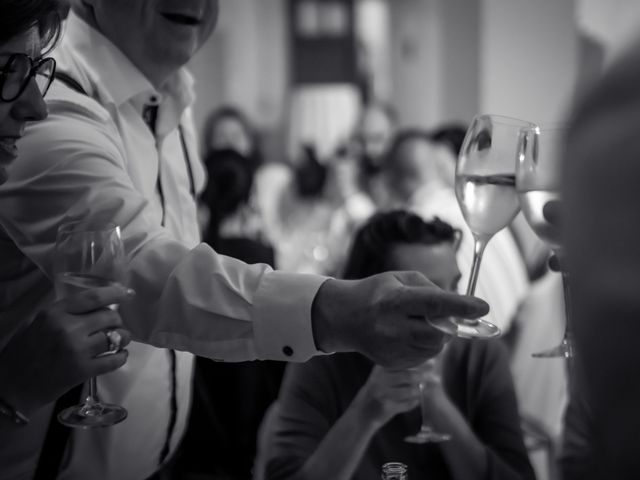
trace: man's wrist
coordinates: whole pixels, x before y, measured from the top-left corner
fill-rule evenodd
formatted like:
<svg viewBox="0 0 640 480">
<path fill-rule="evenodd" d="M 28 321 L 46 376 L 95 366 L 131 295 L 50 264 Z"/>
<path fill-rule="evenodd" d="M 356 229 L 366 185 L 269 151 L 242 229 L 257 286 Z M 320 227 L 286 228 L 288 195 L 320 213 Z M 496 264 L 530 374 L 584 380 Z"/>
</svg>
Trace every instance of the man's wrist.
<svg viewBox="0 0 640 480">
<path fill-rule="evenodd" d="M 312 304 L 312 310 L 311 314 L 312 322 L 312 330 L 315 343 L 317 349 L 325 353 L 333 353 L 345 350 L 340 338 L 340 332 L 335 328 L 339 322 L 336 318 L 337 305 L 341 300 L 339 296 L 339 290 L 338 286 L 341 281 L 333 279 L 329 279 L 322 284 L 317 292 Z"/>
<path fill-rule="evenodd" d="M 349 409 L 354 417 L 361 426 L 368 431 L 374 433 L 382 427 L 388 420 L 383 417 L 382 413 L 383 411 L 380 405 L 376 402 L 371 400 L 365 391 L 363 387 L 354 399 L 349 407 Z"/>
</svg>

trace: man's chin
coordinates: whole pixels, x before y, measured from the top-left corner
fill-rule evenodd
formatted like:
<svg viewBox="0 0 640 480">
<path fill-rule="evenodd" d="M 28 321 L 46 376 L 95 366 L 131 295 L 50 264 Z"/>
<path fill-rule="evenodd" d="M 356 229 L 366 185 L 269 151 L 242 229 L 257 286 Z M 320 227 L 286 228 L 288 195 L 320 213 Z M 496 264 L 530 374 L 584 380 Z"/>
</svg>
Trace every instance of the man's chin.
<svg viewBox="0 0 640 480">
<path fill-rule="evenodd" d="M 195 54 L 196 50 L 195 46 L 188 44 L 190 45 L 174 45 L 169 48 L 161 49 L 154 53 L 153 57 L 157 63 L 163 65 L 165 69 L 178 70 L 189 62 Z"/>
</svg>

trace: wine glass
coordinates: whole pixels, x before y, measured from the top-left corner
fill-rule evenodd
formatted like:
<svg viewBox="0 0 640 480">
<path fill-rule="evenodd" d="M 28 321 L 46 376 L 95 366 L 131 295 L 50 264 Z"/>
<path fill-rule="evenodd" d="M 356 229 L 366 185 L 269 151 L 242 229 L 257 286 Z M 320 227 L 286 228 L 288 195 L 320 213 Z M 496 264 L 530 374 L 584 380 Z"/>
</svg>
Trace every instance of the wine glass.
<svg viewBox="0 0 640 480">
<path fill-rule="evenodd" d="M 89 221 L 65 223 L 58 230 L 54 261 L 54 285 L 57 299 L 62 299 L 88 289 L 125 283 L 125 255 L 119 227 L 113 224 L 97 224 Z M 95 377 L 89 381 L 89 391 L 82 404 L 67 408 L 58 414 L 58 420 L 66 426 L 84 429 L 109 426 L 119 423 L 127 417 L 127 410 L 121 406 L 101 403 L 97 391 L 97 381 Z M 108 308 L 116 309 L 118 305 L 112 305 Z"/>
<path fill-rule="evenodd" d="M 420 404 L 422 421 L 420 429 L 417 433 L 406 437 L 405 441 L 409 443 L 419 444 L 432 443 L 441 443 L 450 440 L 451 436 L 448 434 L 439 432 L 429 423 L 429 414 L 427 402 L 427 396 L 425 393 L 426 385 L 423 379 L 419 382 L 420 396 Z M 432 371 L 438 368 L 437 361 L 435 357 L 426 362 L 425 366 Z"/>
<path fill-rule="evenodd" d="M 484 251 L 491 237 L 511 223 L 520 208 L 515 187 L 516 156 L 520 129 L 536 126 L 531 123 L 513 118 L 495 115 L 479 115 L 474 118 L 466 134 L 456 166 L 456 196 L 464 218 L 473 235 L 474 241 L 474 256 L 466 295 L 474 295 Z M 480 319 L 447 318 L 431 322 L 434 326 L 451 335 L 469 338 L 488 338 L 500 335 L 500 328 L 485 320 Z"/>
<path fill-rule="evenodd" d="M 524 216 L 531 227 L 541 240 L 548 244 L 558 257 L 561 257 L 560 231 L 557 226 L 550 224 L 543 215 L 543 208 L 548 202 L 560 200 L 560 180 L 561 160 L 560 149 L 567 131 L 566 124 L 548 124 L 525 129 L 521 131 L 518 149 L 518 162 L 516 180 L 516 186 Z M 532 354 L 537 358 L 572 358 L 570 312 L 569 278 L 567 273 L 562 271 L 566 319 L 564 336 L 560 344 L 547 350 Z"/>
</svg>

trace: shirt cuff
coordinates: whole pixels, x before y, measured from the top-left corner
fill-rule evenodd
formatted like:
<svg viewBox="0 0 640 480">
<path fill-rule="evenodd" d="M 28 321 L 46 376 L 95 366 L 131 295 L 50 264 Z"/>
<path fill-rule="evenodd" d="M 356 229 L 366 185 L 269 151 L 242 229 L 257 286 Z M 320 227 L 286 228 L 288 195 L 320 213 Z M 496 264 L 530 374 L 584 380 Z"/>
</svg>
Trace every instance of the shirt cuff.
<svg viewBox="0 0 640 480">
<path fill-rule="evenodd" d="M 253 324 L 256 352 L 259 359 L 265 359 L 298 362 L 303 362 L 316 355 L 323 354 L 316 347 L 312 331 L 311 313 L 313 300 L 321 285 L 330 278 L 316 275 L 296 274 L 279 271 L 271 271 L 263 276 L 254 303 L 254 320 Z"/>
</svg>

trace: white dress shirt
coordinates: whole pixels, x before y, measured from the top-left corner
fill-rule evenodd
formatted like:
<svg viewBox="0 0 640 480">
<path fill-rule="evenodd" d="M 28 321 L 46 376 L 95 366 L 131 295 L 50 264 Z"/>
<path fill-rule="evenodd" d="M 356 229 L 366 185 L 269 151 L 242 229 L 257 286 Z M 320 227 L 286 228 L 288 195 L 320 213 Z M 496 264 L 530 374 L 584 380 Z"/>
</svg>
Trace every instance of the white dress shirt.
<svg viewBox="0 0 640 480">
<path fill-rule="evenodd" d="M 134 300 L 120 307 L 123 320 L 139 343 L 131 343 L 129 361 L 122 369 L 99 378 L 99 394 L 104 401 L 123 405 L 130 413 L 126 421 L 110 428 L 74 432 L 60 479 L 141 480 L 156 472 L 167 433 L 170 414 L 171 376 L 167 348 L 230 361 L 257 359 L 303 361 L 317 353 L 311 329 L 311 303 L 324 278 L 275 272 L 263 265 L 250 266 L 217 254 L 205 244 L 199 244 L 196 204 L 190 191 L 189 161 L 197 191 L 204 185 L 204 172 L 198 157 L 189 107 L 193 100 L 191 76 L 179 70 L 160 93 L 112 43 L 73 14 L 68 19 L 66 35 L 56 55 L 60 68 L 79 82 L 88 95 L 84 95 L 56 80 L 48 96 L 50 118 L 29 127 L 8 182 L 0 190 L 0 350 L 43 308 L 52 301 L 52 260 L 57 227 L 63 222 L 98 216 L 121 225 L 129 262 L 130 284 L 138 293 Z M 0 427 L 0 478 L 31 478 L 52 410 L 52 406 L 40 410 L 25 428 Z M 192 357 L 189 353 L 177 354 L 177 422 L 170 442 L 174 450 L 184 429 L 190 401 Z M 155 137 L 142 119 L 143 106 L 152 102 L 160 105 Z M 162 228 L 163 207 L 156 183 L 161 179 L 166 209 Z M 189 159 L 185 158 L 177 125 L 181 124 Z"/>
</svg>

